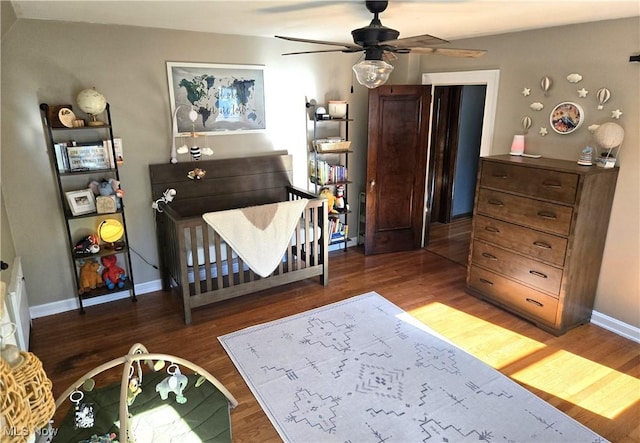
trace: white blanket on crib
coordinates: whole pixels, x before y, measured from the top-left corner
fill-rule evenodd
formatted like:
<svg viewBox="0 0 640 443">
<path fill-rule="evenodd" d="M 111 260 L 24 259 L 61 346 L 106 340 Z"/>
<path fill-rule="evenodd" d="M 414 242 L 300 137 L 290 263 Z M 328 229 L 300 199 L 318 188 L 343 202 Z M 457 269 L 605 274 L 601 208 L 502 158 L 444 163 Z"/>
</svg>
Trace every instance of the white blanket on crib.
<svg viewBox="0 0 640 443">
<path fill-rule="evenodd" d="M 231 210 L 212 212 L 203 214 L 203 218 L 234 250 L 238 255 L 254 272 L 262 277 L 266 277 L 272 273 L 280 263 L 283 255 L 289 245 L 293 232 L 308 201 L 307 199 L 295 200 Z"/>
</svg>

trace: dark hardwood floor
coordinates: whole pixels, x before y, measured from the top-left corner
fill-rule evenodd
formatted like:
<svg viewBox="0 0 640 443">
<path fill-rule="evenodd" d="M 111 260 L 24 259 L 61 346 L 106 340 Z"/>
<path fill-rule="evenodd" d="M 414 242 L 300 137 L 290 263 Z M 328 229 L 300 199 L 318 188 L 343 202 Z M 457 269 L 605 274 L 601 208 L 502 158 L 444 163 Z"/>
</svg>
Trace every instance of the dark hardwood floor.
<svg viewBox="0 0 640 443">
<path fill-rule="evenodd" d="M 441 256 L 466 266 L 468 262 L 468 256 L 470 244 L 472 225 L 472 218 L 471 217 L 451 221 L 453 222 L 447 224 L 441 223 L 431 223 L 429 230 L 429 243 L 427 247 L 428 250 Z"/>
<path fill-rule="evenodd" d="M 556 337 L 511 314 L 464 293 L 466 266 L 423 249 L 404 253 L 364 256 L 361 247 L 352 247 L 346 252 L 338 251 L 330 254 L 330 286 L 322 287 L 315 278 L 194 310 L 192 326 L 184 326 L 179 297 L 175 294 L 160 292 L 140 295 L 138 303 L 122 300 L 87 308 L 85 315 L 69 312 L 33 320 L 31 349 L 43 362 L 45 370 L 52 381 L 55 398 L 87 371 L 111 359 L 125 355 L 133 343 L 140 342 L 152 352 L 165 353 L 185 358 L 203 367 L 219 379 L 239 401 L 239 406 L 231 411 L 234 442 L 262 442 L 281 441 L 278 435 L 216 338 L 246 327 L 280 318 L 370 291 L 375 291 L 421 320 L 459 346 L 609 440 L 623 443 L 640 441 L 640 345 L 591 324 L 581 326 L 560 337 Z M 103 383 L 120 380 L 121 372 L 114 369 Z"/>
</svg>

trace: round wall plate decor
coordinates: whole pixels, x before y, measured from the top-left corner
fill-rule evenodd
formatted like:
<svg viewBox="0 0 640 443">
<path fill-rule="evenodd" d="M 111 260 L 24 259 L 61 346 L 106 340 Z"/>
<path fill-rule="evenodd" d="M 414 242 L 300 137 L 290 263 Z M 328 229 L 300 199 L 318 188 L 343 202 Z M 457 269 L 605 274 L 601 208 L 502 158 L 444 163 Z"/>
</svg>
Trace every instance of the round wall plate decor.
<svg viewBox="0 0 640 443">
<path fill-rule="evenodd" d="M 73 126 L 73 121 L 76 120 L 76 116 L 70 108 L 61 108 L 58 113 L 58 117 L 60 121 L 64 126 L 68 128 L 72 128 Z"/>
<path fill-rule="evenodd" d="M 551 112 L 550 117 L 550 123 L 555 132 L 559 134 L 570 134 L 580 127 L 584 119 L 584 112 L 581 106 L 572 102 L 562 102 L 555 106 Z"/>
</svg>

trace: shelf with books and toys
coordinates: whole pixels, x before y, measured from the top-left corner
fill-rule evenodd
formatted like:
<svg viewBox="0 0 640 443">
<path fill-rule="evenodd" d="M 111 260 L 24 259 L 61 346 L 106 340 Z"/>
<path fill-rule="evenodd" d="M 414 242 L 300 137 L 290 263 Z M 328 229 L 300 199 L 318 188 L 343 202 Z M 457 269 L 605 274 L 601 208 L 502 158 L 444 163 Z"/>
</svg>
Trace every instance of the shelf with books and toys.
<svg viewBox="0 0 640 443">
<path fill-rule="evenodd" d="M 309 155 L 308 178 L 310 190 L 316 194 L 325 196 L 329 201 L 329 222 L 330 244 L 343 246 L 345 251 L 349 240 L 348 233 L 348 218 L 351 211 L 347 202 L 348 188 L 350 182 L 348 178 L 349 162 L 349 156 L 352 152 L 349 137 L 349 125 L 353 120 L 349 118 L 349 105 L 345 102 L 329 102 L 327 106 L 330 112 L 326 111 L 325 107 L 310 103 L 306 104 L 308 114 L 307 123 L 307 131 L 309 142 Z"/>
</svg>

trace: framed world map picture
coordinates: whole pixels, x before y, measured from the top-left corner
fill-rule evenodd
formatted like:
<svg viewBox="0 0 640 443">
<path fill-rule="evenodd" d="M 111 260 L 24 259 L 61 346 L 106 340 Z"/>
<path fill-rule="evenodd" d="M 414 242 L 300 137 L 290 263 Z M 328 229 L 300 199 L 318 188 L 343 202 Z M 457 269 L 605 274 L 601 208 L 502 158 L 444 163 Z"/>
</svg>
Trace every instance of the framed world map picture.
<svg viewBox="0 0 640 443">
<path fill-rule="evenodd" d="M 179 135 L 188 135 L 194 132 L 209 135 L 261 131 L 266 129 L 264 94 L 264 66 L 256 65 L 237 65 L 167 62 L 167 72 L 170 97 L 171 113 L 175 120 Z"/>
</svg>

